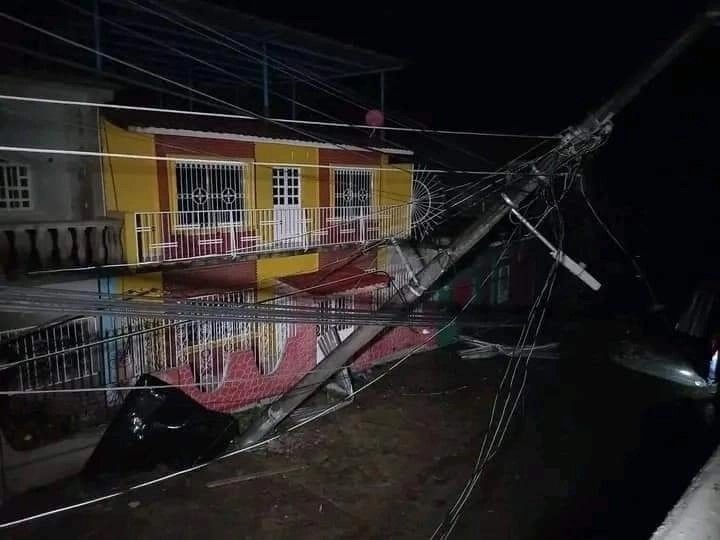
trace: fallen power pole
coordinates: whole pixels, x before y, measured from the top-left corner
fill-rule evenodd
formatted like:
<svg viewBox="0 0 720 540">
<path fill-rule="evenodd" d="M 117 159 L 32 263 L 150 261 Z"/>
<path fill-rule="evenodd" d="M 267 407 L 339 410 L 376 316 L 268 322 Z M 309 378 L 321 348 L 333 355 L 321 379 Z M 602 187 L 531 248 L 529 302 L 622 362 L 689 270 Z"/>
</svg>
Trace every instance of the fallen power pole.
<svg viewBox="0 0 720 540">
<path fill-rule="evenodd" d="M 588 116 L 582 124 L 565 132 L 560 143 L 553 150 L 538 161 L 529 165 L 530 178 L 520 183 L 519 193 L 508 199 L 509 205 L 500 203 L 486 214 L 476 220 L 456 238 L 449 248 L 440 252 L 417 274 L 416 279 L 396 293 L 378 312 L 414 303 L 453 265 L 467 253 L 491 231 L 505 216 L 512 207 L 518 207 L 541 182 L 548 182 L 563 160 L 574 157 L 579 158 L 595 149 L 612 129 L 611 119 L 638 94 L 641 89 L 702 35 L 707 28 L 715 22 L 719 14 L 718 10 L 709 10 L 701 15 L 673 44 L 646 69 L 642 71 L 600 108 Z M 337 372 L 352 361 L 354 356 L 385 330 L 385 326 L 359 326 L 318 364 L 318 368 L 308 373 L 291 389 L 277 401 L 267 407 L 247 429 L 241 439 L 241 444 L 248 445 L 256 442 L 272 430 L 297 407 Z M 518 175 L 529 174 L 520 171 Z"/>
</svg>

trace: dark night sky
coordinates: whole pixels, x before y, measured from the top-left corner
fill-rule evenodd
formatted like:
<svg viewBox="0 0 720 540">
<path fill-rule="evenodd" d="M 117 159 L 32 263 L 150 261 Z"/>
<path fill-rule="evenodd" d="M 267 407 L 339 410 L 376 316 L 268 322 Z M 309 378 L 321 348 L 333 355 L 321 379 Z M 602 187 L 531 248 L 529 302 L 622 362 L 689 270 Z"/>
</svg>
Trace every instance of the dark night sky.
<svg viewBox="0 0 720 540">
<path fill-rule="evenodd" d="M 630 76 L 660 53 L 706 4 L 702 2 L 571 2 L 476 3 L 472 11 L 468 5 L 423 8 L 377 7 L 365 3 L 348 17 L 349 5 L 338 3 L 334 8 L 310 7 L 256 9 L 254 13 L 405 59 L 408 68 L 391 76 L 387 107 L 435 127 L 544 133 L 555 132 L 582 120 Z M 712 30 L 644 91 L 616 119 L 613 137 L 592 162 L 592 180 L 604 212 L 630 249 L 641 256 L 648 273 L 666 301 L 681 300 L 698 279 L 717 278 L 720 187 L 720 166 L 717 159 L 720 82 L 720 28 Z M 482 153 L 482 143 L 474 148 Z"/>
</svg>

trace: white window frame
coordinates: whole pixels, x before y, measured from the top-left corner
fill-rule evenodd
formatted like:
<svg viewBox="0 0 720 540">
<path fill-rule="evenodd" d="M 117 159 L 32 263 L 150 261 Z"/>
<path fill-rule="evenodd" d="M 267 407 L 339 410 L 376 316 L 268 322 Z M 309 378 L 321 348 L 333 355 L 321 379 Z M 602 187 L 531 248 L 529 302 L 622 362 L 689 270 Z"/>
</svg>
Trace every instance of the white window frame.
<svg viewBox="0 0 720 540">
<path fill-rule="evenodd" d="M 0 168 L 2 172 L 0 176 L 0 211 L 7 211 L 12 212 L 33 210 L 34 206 L 32 180 L 31 170 L 29 165 L 25 163 L 11 162 L 1 161 Z M 14 180 L 17 180 L 17 185 L 10 186 L 10 176 L 9 171 L 12 169 L 17 169 Z M 27 196 L 19 197 L 10 197 L 11 190 L 19 194 L 23 191 L 27 191 Z M 14 202 L 18 202 L 21 206 L 10 206 Z M 21 176 L 20 171 L 25 168 L 25 174 Z M 22 206 L 22 202 L 28 202 L 27 206 Z M 24 179 L 26 185 L 20 185 Z"/>
<path fill-rule="evenodd" d="M 301 171 L 299 167 L 272 167 L 272 198 L 273 206 L 287 207 L 289 206 L 302 208 L 302 197 L 301 186 L 302 184 Z M 297 180 L 296 185 L 291 185 L 293 180 Z M 283 189 L 283 194 L 280 193 L 280 189 Z"/>
</svg>

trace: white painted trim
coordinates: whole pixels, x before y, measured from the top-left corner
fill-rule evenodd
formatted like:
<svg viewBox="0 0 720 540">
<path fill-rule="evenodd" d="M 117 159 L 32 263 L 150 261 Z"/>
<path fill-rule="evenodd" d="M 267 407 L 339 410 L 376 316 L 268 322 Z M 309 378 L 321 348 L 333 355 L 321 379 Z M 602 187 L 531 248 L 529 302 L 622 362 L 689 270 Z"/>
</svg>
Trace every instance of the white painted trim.
<svg viewBox="0 0 720 540">
<path fill-rule="evenodd" d="M 161 135 L 167 135 L 182 136 L 211 139 L 230 140 L 246 142 L 256 142 L 272 144 L 281 144 L 306 147 L 347 150 L 364 152 L 373 151 L 394 155 L 405 155 L 409 156 L 414 155 L 413 151 L 394 148 L 374 147 L 364 148 L 359 146 L 338 144 L 315 141 L 307 141 L 292 139 L 275 138 L 224 132 L 215 132 L 196 130 L 154 127 L 129 126 L 128 130 L 134 132 Z"/>
</svg>

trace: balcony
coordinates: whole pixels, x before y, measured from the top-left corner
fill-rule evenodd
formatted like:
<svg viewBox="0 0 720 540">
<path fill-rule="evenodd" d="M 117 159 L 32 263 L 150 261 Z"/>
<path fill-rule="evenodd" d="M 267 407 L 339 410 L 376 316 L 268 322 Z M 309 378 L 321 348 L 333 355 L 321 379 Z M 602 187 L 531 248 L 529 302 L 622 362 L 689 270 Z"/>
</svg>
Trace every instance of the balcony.
<svg viewBox="0 0 720 540">
<path fill-rule="evenodd" d="M 404 204 L 389 206 L 367 206 L 253 209 L 225 211 L 173 212 L 144 212 L 135 214 L 135 236 L 138 261 L 142 263 L 179 261 L 205 258 L 307 250 L 338 245 L 361 244 L 392 237 L 405 237 L 409 235 L 411 224 L 411 205 Z"/>
<path fill-rule="evenodd" d="M 10 223 L 0 224 L 0 268 L 6 275 L 11 276 L 27 271 L 91 266 L 121 262 L 122 252 L 120 237 L 121 221 L 109 218 L 89 221 L 69 221 L 34 223 Z"/>
</svg>

